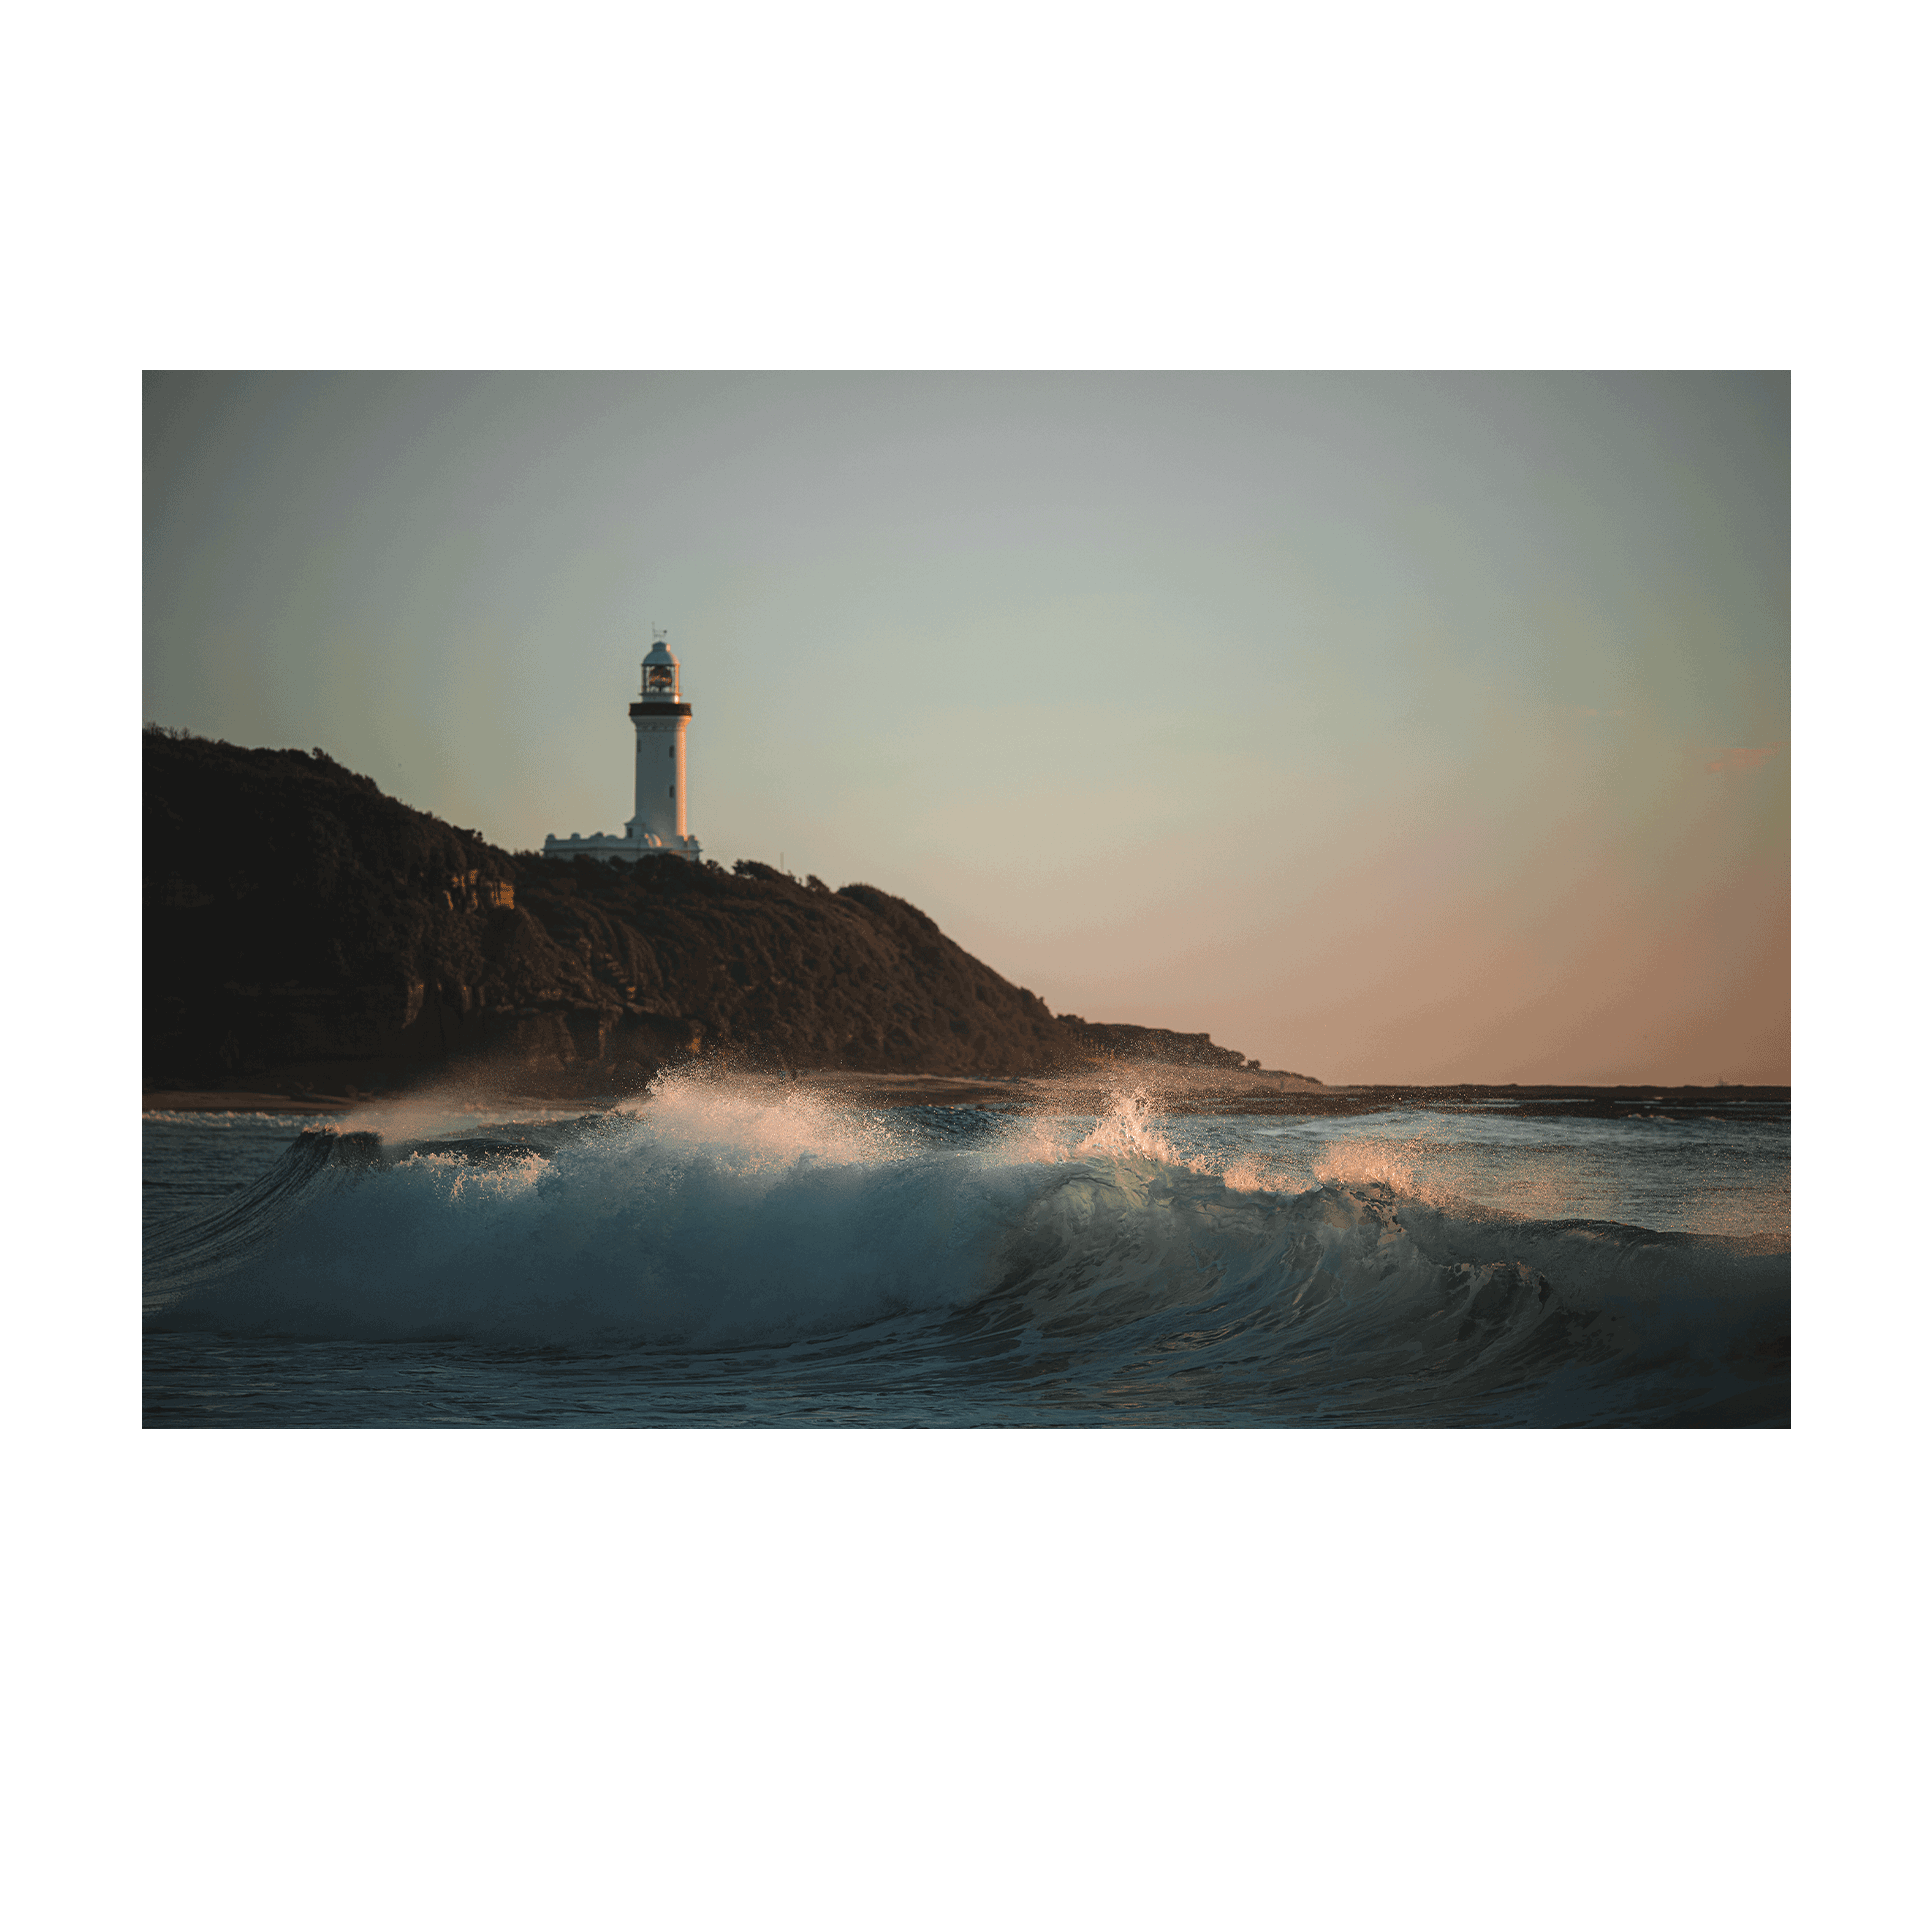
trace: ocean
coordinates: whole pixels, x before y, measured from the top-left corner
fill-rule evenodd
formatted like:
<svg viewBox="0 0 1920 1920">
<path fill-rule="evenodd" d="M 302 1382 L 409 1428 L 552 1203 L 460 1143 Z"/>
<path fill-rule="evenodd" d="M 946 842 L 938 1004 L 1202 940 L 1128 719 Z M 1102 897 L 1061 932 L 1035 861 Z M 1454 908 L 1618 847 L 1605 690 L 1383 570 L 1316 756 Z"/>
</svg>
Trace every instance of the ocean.
<svg viewBox="0 0 1920 1920">
<path fill-rule="evenodd" d="M 149 1114 L 144 1123 L 144 1417 L 146 1426 L 1786 1426 L 1790 1420 L 1789 1110 L 1738 1096 L 1602 1119 L 1494 1097 L 1354 1114 L 1207 1115 L 1163 1110 L 1149 1090 L 1115 1081 L 1080 1113 L 1017 1106 L 862 1109 L 797 1085 L 689 1078 L 596 1113 L 399 1101 L 338 1122 L 256 1114 Z"/>
</svg>

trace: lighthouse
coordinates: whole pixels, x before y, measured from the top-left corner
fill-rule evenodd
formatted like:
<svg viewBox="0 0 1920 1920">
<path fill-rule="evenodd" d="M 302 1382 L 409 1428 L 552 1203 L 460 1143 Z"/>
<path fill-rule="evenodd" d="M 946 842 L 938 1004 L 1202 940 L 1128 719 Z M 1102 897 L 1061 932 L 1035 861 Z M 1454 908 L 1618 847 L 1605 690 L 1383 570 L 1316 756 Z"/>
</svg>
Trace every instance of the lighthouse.
<svg viewBox="0 0 1920 1920">
<path fill-rule="evenodd" d="M 692 707 L 681 698 L 680 665 L 662 630 L 653 629 L 653 645 L 642 662 L 640 696 L 629 704 L 628 715 L 635 732 L 634 812 L 623 835 L 548 835 L 542 851 L 550 857 L 586 856 L 602 860 L 631 859 L 667 852 L 697 861 L 702 850 L 687 828 L 687 741 Z"/>
</svg>

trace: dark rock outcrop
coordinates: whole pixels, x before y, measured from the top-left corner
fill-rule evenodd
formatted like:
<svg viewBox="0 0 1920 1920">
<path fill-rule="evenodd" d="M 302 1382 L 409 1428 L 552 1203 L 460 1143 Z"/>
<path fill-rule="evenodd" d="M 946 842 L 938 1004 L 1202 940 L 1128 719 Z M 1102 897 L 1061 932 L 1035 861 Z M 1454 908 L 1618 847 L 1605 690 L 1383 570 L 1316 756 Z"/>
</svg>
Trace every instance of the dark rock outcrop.
<svg viewBox="0 0 1920 1920">
<path fill-rule="evenodd" d="M 1207 1034 L 1190 1034 L 1129 1024 L 1088 1022 L 1068 1013 L 1057 1018 L 1068 1031 L 1080 1058 L 1093 1060 L 1148 1061 L 1164 1064 L 1208 1068 L 1259 1068 L 1259 1061 L 1249 1061 L 1243 1054 L 1214 1045 Z"/>
<path fill-rule="evenodd" d="M 615 1092 L 642 1086 L 662 1065 L 696 1056 L 749 1066 L 985 1075 L 1032 1074 L 1118 1057 L 1237 1067 L 1243 1059 L 1198 1036 L 1056 1018 L 1039 998 L 969 956 L 912 905 L 869 885 L 830 888 L 751 861 L 723 870 L 664 856 L 616 866 L 503 853 L 472 833 L 411 809 L 318 752 L 246 749 L 151 728 L 145 734 L 145 1068 L 149 1086 L 393 1086 L 460 1059 L 484 1060 L 526 1084 Z"/>
</svg>

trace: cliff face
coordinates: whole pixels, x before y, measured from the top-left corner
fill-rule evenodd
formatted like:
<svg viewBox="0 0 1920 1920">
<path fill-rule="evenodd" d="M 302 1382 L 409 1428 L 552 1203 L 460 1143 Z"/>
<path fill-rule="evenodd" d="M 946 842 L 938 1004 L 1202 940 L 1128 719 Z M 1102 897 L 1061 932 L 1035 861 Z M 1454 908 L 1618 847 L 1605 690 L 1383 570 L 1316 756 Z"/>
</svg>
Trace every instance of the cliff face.
<svg viewBox="0 0 1920 1920">
<path fill-rule="evenodd" d="M 662 1065 L 697 1054 L 751 1065 L 990 1075 L 1041 1073 L 1109 1054 L 1238 1067 L 1243 1059 L 1198 1036 L 1056 1018 L 1040 1000 L 968 955 L 909 903 L 858 883 L 834 890 L 746 861 L 731 873 L 665 856 L 623 867 L 504 854 L 470 833 L 408 808 L 321 754 L 246 749 L 150 729 L 145 736 L 145 1067 L 150 1085 L 220 1085 L 264 1077 L 308 1086 L 392 1084 L 458 1058 L 483 1058 L 527 1083 L 609 1092 L 638 1088 Z"/>
</svg>

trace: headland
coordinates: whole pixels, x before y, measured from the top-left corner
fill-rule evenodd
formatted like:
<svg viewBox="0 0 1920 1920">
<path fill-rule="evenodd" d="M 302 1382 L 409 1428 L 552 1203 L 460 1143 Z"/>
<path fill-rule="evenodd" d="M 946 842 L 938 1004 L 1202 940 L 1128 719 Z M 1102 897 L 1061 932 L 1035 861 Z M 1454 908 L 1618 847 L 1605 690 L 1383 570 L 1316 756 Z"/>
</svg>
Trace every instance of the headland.
<svg viewBox="0 0 1920 1920">
<path fill-rule="evenodd" d="M 727 871 L 708 861 L 658 855 L 626 863 L 509 852 L 395 799 L 318 751 L 248 749 L 150 727 L 144 735 L 144 1089 L 152 1107 L 253 1104 L 320 1113 L 447 1076 L 481 1075 L 504 1094 L 588 1102 L 632 1096 L 664 1068 L 772 1076 L 859 1076 L 882 1105 L 911 1082 L 949 1087 L 948 1105 L 1008 1096 L 1020 1083 L 1123 1064 L 1227 1079 L 1268 1092 L 1319 1087 L 1310 1076 L 1269 1071 L 1202 1034 L 1076 1019 L 995 973 L 907 901 L 860 882 L 836 888 L 745 859 Z"/>
</svg>

